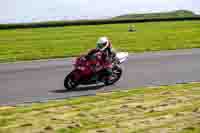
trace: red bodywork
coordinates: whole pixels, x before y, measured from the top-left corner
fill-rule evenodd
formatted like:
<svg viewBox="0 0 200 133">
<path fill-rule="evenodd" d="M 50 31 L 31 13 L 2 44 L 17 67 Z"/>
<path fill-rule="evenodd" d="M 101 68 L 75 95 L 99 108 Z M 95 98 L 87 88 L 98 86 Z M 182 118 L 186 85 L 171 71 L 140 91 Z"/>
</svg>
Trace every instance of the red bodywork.
<svg viewBox="0 0 200 133">
<path fill-rule="evenodd" d="M 80 76 L 89 77 L 91 75 L 92 71 L 90 67 L 90 65 L 89 60 L 88 62 L 85 58 L 84 60 L 84 56 L 80 56 L 82 57 L 77 58 L 75 62 L 74 66 L 77 71 L 78 69 L 80 73 L 79 74 Z"/>
<path fill-rule="evenodd" d="M 95 72 L 97 72 L 105 68 L 112 67 L 112 63 L 107 61 L 105 61 L 105 57 L 106 55 L 102 52 L 97 52 L 94 50 L 96 49 L 92 50 L 89 52 L 94 52 L 95 54 L 95 59 L 93 60 L 86 60 L 84 57 L 84 55 L 79 57 L 79 58 L 76 59 L 74 66 L 77 71 L 75 75 L 77 81 L 82 77 L 84 77 L 84 79 L 89 79 L 92 75 L 94 72 L 94 71 L 92 67 L 93 66 L 95 66 Z"/>
</svg>

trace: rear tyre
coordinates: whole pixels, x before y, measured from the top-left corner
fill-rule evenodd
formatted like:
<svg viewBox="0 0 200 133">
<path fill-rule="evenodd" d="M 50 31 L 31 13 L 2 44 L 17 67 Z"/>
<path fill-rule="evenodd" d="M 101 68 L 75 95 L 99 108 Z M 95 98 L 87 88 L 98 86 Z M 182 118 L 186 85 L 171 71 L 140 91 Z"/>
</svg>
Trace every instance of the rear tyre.
<svg viewBox="0 0 200 133">
<path fill-rule="evenodd" d="M 74 79 L 74 75 L 73 74 L 75 73 L 71 72 L 64 80 L 64 86 L 67 90 L 71 90 L 77 87 L 78 85 L 78 84 Z"/>
<path fill-rule="evenodd" d="M 111 85 L 115 83 L 120 79 L 122 74 L 122 70 L 119 66 L 115 66 L 113 69 L 112 76 L 111 74 L 112 78 L 111 79 L 113 80 L 105 80 L 104 84 L 107 85 Z"/>
</svg>

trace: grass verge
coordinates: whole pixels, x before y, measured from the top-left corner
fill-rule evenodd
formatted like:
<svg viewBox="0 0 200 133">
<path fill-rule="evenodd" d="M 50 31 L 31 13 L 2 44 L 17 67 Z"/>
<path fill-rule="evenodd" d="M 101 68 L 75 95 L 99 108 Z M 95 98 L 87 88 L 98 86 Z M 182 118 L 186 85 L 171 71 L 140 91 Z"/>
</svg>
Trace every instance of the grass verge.
<svg viewBox="0 0 200 133">
<path fill-rule="evenodd" d="M 134 24 L 136 28 L 137 32 L 128 32 L 128 24 L 112 24 L 104 25 L 82 26 L 68 26 L 64 27 L 44 28 L 23 29 L 7 30 L 0 30 L 0 62 L 9 62 L 23 60 L 33 60 L 40 59 L 57 58 L 73 56 L 80 55 L 78 54 L 83 53 L 89 49 L 95 47 L 96 40 L 101 36 L 107 36 L 111 39 L 113 44 L 115 48 L 122 51 L 135 52 L 153 51 L 166 50 L 170 50 L 192 48 L 200 48 L 200 27 L 199 29 L 200 24 L 199 21 L 183 21 L 181 22 L 161 22 L 139 23 Z"/>
<path fill-rule="evenodd" d="M 180 84 L 172 86 L 151 87 L 112 92 L 110 93 L 100 93 L 95 96 L 82 97 L 65 100 L 51 101 L 47 103 L 34 103 L 30 105 L 13 107 L 0 107 L 0 133 L 41 133 L 45 132 L 52 133 L 81 133 L 88 132 L 86 133 L 105 132 L 112 133 L 116 132 L 137 133 L 153 133 L 157 132 L 184 133 L 198 133 L 200 125 L 200 83 L 191 83 L 187 84 Z"/>
</svg>

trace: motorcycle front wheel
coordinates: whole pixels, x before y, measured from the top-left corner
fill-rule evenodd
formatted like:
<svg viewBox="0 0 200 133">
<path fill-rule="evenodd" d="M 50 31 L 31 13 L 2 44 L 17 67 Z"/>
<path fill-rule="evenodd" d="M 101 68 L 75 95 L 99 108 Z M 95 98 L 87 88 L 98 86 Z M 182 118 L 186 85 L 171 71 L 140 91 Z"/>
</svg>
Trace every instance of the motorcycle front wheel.
<svg viewBox="0 0 200 133">
<path fill-rule="evenodd" d="M 78 84 L 74 79 L 74 75 L 75 71 L 72 72 L 67 76 L 66 77 L 64 80 L 64 86 L 67 90 L 71 90 L 77 87 L 78 85 Z"/>
<path fill-rule="evenodd" d="M 105 80 L 104 84 L 107 85 L 111 85 L 115 83 L 120 79 L 122 74 L 122 70 L 119 66 L 115 66 L 113 69 L 113 71 L 111 76 L 112 76 L 111 80 Z"/>
</svg>

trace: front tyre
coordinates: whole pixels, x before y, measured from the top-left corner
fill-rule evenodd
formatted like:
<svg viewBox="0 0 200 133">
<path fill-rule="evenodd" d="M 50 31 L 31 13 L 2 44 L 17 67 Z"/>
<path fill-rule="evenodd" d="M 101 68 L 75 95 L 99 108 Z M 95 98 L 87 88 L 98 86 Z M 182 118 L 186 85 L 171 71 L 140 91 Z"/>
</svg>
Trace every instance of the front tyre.
<svg viewBox="0 0 200 133">
<path fill-rule="evenodd" d="M 111 79 L 105 80 L 104 84 L 107 85 L 111 85 L 115 83 L 120 79 L 122 74 L 122 70 L 119 66 L 115 66 L 113 69 L 112 76 L 111 74 Z"/>
<path fill-rule="evenodd" d="M 64 80 L 64 86 L 67 90 L 71 90 L 77 87 L 78 85 L 78 83 L 74 80 L 74 76 L 72 71 Z"/>
</svg>

